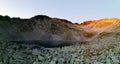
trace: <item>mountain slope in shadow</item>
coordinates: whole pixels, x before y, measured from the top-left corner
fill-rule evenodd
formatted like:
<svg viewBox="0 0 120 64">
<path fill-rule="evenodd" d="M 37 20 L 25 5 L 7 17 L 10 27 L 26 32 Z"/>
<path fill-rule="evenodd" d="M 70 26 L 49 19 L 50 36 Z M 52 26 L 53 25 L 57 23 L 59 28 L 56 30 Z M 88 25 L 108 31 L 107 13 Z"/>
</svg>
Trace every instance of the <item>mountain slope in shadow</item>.
<svg viewBox="0 0 120 64">
<path fill-rule="evenodd" d="M 81 34 L 82 36 L 81 31 L 83 30 L 77 29 L 75 24 L 67 20 L 63 19 L 55 18 L 51 18 L 45 15 L 39 15 L 35 16 L 29 19 L 12 18 L 11 18 L 8 16 L 0 16 L 0 40 L 3 41 L 42 41 L 39 43 L 43 44 L 42 43 L 44 44 L 44 42 L 46 46 L 48 43 L 51 47 L 51 45 L 57 46 L 59 45 L 63 42 L 65 42 L 65 44 L 69 44 L 69 45 L 76 42 L 76 41 L 78 42 L 82 42 L 83 38 L 82 40 Z"/>
</svg>

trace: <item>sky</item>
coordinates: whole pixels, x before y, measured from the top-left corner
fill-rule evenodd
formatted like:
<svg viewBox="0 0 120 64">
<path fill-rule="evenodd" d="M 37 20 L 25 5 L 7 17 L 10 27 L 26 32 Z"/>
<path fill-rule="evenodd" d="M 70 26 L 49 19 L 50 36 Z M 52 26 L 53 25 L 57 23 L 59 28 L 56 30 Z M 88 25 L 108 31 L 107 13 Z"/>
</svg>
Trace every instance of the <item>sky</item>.
<svg viewBox="0 0 120 64">
<path fill-rule="evenodd" d="M 74 23 L 80 23 L 87 20 L 93 20 L 105 18 L 120 18 L 120 0 L 0 0 L 0 15 L 7 15 L 11 17 L 17 17 L 26 18 L 30 18 L 36 15 L 46 15 L 54 18 L 55 17 L 63 19 L 66 19 L 73 22 Z"/>
</svg>

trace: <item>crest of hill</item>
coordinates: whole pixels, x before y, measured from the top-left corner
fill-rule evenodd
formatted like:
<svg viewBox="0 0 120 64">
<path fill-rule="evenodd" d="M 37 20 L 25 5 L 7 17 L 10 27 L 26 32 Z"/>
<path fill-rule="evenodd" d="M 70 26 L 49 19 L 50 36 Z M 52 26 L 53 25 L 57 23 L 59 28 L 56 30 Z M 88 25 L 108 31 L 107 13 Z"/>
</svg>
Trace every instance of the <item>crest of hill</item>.
<svg viewBox="0 0 120 64">
<path fill-rule="evenodd" d="M 101 23 L 99 24 L 103 23 L 101 24 L 113 23 L 115 24 L 120 23 L 120 19 L 116 18 L 106 18 L 98 20 L 93 20 L 85 21 L 82 23 L 78 25 L 84 25 L 82 26 L 87 25 L 94 24 L 98 24 Z"/>
<path fill-rule="evenodd" d="M 92 30 L 90 29 L 95 30 L 99 30 L 97 31 L 102 30 L 107 30 L 105 29 L 110 28 L 110 30 L 114 30 L 113 29 L 118 27 L 120 24 L 120 19 L 116 18 L 103 18 L 105 19 L 95 20 L 86 21 L 78 25 L 78 26 L 82 28 Z"/>
<path fill-rule="evenodd" d="M 42 19 L 40 20 L 47 19 L 51 19 L 60 21 L 65 23 L 74 24 L 72 22 L 65 19 L 56 18 L 52 18 L 46 15 L 37 15 L 29 19 L 37 19 L 35 20 Z"/>
</svg>

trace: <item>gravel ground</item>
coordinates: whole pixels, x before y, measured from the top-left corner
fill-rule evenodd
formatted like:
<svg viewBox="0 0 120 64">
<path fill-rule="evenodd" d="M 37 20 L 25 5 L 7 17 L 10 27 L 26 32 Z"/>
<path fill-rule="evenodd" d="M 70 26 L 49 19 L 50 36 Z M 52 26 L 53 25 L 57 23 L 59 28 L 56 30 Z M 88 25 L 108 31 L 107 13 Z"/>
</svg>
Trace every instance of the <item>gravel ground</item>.
<svg viewBox="0 0 120 64">
<path fill-rule="evenodd" d="M 0 42 L 0 64 L 120 64 L 120 42 L 110 43 L 99 43 L 85 44 L 69 46 L 56 48 L 47 48 L 37 45 L 34 44 L 34 45 L 17 44 L 11 42 Z"/>
</svg>

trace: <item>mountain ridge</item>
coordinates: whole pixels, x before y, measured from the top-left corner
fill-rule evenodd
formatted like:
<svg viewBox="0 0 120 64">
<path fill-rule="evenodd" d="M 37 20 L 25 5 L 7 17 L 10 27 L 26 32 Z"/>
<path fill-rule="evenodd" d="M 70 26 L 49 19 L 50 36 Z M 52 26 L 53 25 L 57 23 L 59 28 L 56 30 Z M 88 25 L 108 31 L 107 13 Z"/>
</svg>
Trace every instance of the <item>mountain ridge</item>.
<svg viewBox="0 0 120 64">
<path fill-rule="evenodd" d="M 72 23 L 72 22 L 65 19 L 53 18 L 50 17 L 45 15 L 37 15 L 33 17 L 32 17 L 29 19 L 21 19 L 17 17 L 16 19 L 15 17 L 11 18 L 8 16 L 0 16 L 0 40 L 17 41 L 25 41 L 23 40 L 27 41 L 31 40 L 35 41 L 33 40 L 47 41 L 67 41 L 72 43 L 79 42 L 77 43 L 83 42 L 87 42 L 87 41 L 89 42 L 93 40 L 97 40 L 95 39 L 104 34 L 105 34 L 113 32 L 119 32 L 120 23 L 120 19 L 116 18 L 106 18 L 98 20 L 94 20 L 86 21 L 80 24 L 78 23 Z M 61 42 L 57 42 L 59 43 Z"/>
</svg>

